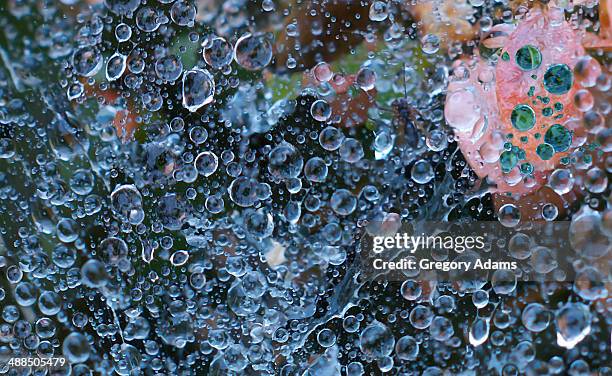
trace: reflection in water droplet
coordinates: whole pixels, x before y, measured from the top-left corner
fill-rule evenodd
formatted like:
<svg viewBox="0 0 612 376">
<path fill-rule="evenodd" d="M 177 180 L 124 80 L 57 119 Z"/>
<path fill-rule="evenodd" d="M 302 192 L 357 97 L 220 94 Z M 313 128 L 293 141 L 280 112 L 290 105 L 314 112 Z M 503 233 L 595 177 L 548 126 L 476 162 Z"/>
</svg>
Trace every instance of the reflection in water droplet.
<svg viewBox="0 0 612 376">
<path fill-rule="evenodd" d="M 184 72 L 182 82 L 182 102 L 184 107 L 191 112 L 194 112 L 201 107 L 212 102 L 215 89 L 215 83 L 212 75 L 206 70 L 198 68 Z"/>
<path fill-rule="evenodd" d="M 252 71 L 261 70 L 269 64 L 272 58 L 272 43 L 262 35 L 254 35 L 247 33 L 238 39 L 235 45 L 234 52 L 234 58 L 239 65 L 244 68 Z"/>
<path fill-rule="evenodd" d="M 106 76 L 107 80 L 112 81 L 119 79 L 123 74 L 126 68 L 126 62 L 127 56 L 117 53 L 116 53 L 111 56 L 107 62 L 106 69 Z"/>
</svg>

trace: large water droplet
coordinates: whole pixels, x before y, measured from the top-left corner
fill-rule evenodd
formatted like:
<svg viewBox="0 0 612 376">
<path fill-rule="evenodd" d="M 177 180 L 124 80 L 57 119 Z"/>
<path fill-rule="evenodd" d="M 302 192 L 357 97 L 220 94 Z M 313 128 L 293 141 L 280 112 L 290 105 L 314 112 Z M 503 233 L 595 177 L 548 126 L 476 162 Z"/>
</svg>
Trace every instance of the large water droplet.
<svg viewBox="0 0 612 376">
<path fill-rule="evenodd" d="M 215 84 L 213 76 L 208 71 L 203 69 L 196 68 L 185 72 L 182 81 L 182 105 L 192 113 L 201 107 L 212 102 L 215 89 Z"/>
</svg>

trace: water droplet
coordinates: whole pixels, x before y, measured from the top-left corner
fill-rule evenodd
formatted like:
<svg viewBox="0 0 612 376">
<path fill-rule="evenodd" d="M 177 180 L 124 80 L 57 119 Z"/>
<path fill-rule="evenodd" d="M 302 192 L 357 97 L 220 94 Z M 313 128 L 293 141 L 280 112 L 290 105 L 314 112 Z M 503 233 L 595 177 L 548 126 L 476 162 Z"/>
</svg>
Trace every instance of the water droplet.
<svg viewBox="0 0 612 376">
<path fill-rule="evenodd" d="M 212 75 L 207 70 L 197 68 L 184 72 L 182 82 L 182 105 L 191 112 L 194 112 L 201 107 L 207 104 L 212 103 L 215 90 L 215 83 Z"/>
<path fill-rule="evenodd" d="M 353 138 L 345 138 L 339 148 L 339 153 L 342 159 L 347 162 L 351 163 L 355 163 L 359 161 L 363 158 L 365 154 L 361 143 L 357 140 Z"/>
<path fill-rule="evenodd" d="M 541 65 L 542 61 L 542 55 L 539 49 L 532 45 L 527 45 L 520 48 L 516 53 L 516 62 L 518 66 L 522 69 L 527 71 L 537 69 Z"/>
<path fill-rule="evenodd" d="M 177 56 L 173 55 L 163 57 L 159 58 L 155 63 L 155 71 L 158 77 L 166 81 L 174 81 L 179 78 L 183 70 L 183 66 L 180 60 Z"/>
<path fill-rule="evenodd" d="M 547 143 L 545 143 L 537 146 L 536 150 L 536 154 L 543 160 L 549 160 L 553 157 L 554 153 L 554 147 Z"/>
<path fill-rule="evenodd" d="M 552 172 L 548 180 L 549 186 L 556 192 L 561 195 L 565 194 L 571 191 L 574 185 L 574 179 L 573 175 L 570 170 L 566 169 L 557 169 Z"/>
<path fill-rule="evenodd" d="M 567 303 L 556 312 L 555 319 L 557 330 L 557 344 L 562 347 L 569 349 L 573 348 L 587 336 L 591 330 L 591 315 L 588 309 L 588 307 L 580 303 Z"/>
<path fill-rule="evenodd" d="M 567 93 L 571 89 L 573 82 L 573 74 L 570 68 L 565 64 L 555 64 L 548 67 L 544 75 L 544 86 L 548 92 L 555 95 L 559 95 Z"/>
<path fill-rule="evenodd" d="M 196 15 L 196 7 L 192 4 L 185 1 L 179 0 L 174 3 L 170 10 L 170 16 L 173 22 L 180 26 L 192 26 L 194 23 Z"/>
<path fill-rule="evenodd" d="M 537 333 L 543 331 L 548 327 L 552 317 L 552 314 L 542 305 L 538 303 L 531 303 L 526 306 L 522 313 L 521 318 L 523 324 L 529 331 Z"/>
<path fill-rule="evenodd" d="M 234 58 L 239 65 L 245 69 L 253 71 L 260 70 L 267 66 L 270 62 L 272 58 L 272 44 L 267 38 L 262 35 L 254 35 L 247 33 L 237 40 L 234 51 Z"/>
<path fill-rule="evenodd" d="M 132 224 L 136 225 L 142 222 L 144 218 L 144 212 L 142 208 L 142 197 L 137 188 L 133 185 L 120 185 L 111 194 L 111 203 L 114 211 L 122 218 L 128 221 Z"/>
<path fill-rule="evenodd" d="M 469 336 L 469 341 L 471 345 L 476 347 L 481 345 L 486 342 L 488 338 L 490 329 L 489 320 L 485 318 L 480 318 L 480 317 L 475 320 L 470 327 Z"/>
<path fill-rule="evenodd" d="M 106 77 L 108 81 L 113 81 L 119 79 L 123 74 L 126 68 L 126 62 L 127 56 L 123 55 L 119 53 L 116 53 L 111 56 L 107 62 L 106 69 Z"/>
<path fill-rule="evenodd" d="M 127 41 L 131 38 L 132 34 L 132 30 L 130 26 L 124 23 L 119 23 L 115 28 L 115 36 L 119 42 L 123 42 Z"/>
<path fill-rule="evenodd" d="M 232 45 L 223 38 L 219 37 L 214 37 L 210 43 L 206 45 L 203 51 L 203 55 L 205 62 L 215 69 L 220 69 L 226 66 L 231 63 L 233 55 L 233 49 Z"/>
<path fill-rule="evenodd" d="M 322 148 L 328 151 L 333 151 L 338 149 L 342 144 L 345 138 L 344 134 L 339 129 L 330 126 L 323 129 L 319 135 L 319 142 Z"/>
<path fill-rule="evenodd" d="M 506 227 L 514 227 L 518 225 L 520 221 L 521 217 L 520 211 L 518 207 L 513 204 L 506 204 L 499 208 L 498 214 L 499 222 Z"/>
<path fill-rule="evenodd" d="M 231 200 L 238 205 L 244 207 L 248 207 L 253 205 L 257 200 L 257 181 L 251 178 L 245 177 L 239 177 L 232 181 L 232 182 L 228 188 L 228 190 Z"/>
<path fill-rule="evenodd" d="M 421 47 L 424 53 L 430 55 L 435 53 L 439 50 L 440 46 L 440 39 L 437 35 L 433 34 L 426 34 L 421 40 Z"/>
<path fill-rule="evenodd" d="M 411 170 L 411 176 L 413 180 L 417 183 L 422 184 L 426 184 L 430 182 L 434 177 L 434 172 L 432 167 L 430 163 L 426 160 L 418 160 L 413 166 Z"/>
<path fill-rule="evenodd" d="M 325 62 L 320 62 L 313 68 L 314 76 L 319 82 L 326 82 L 330 81 L 333 75 L 333 72 L 330 66 L 330 65 Z"/>
<path fill-rule="evenodd" d="M 358 72 L 356 78 L 356 83 L 362 90 L 367 91 L 374 89 L 377 77 L 375 72 L 368 68 L 361 68 Z"/>
<path fill-rule="evenodd" d="M 530 106 L 526 105 L 517 105 L 513 110 L 511 114 L 511 122 L 514 128 L 520 131 L 527 131 L 533 128 L 536 122 L 536 116 L 534 110 Z"/>
<path fill-rule="evenodd" d="M 89 343 L 86 337 L 82 333 L 72 332 L 64 339 L 62 347 L 62 353 L 66 358 L 68 362 L 73 363 L 81 363 L 86 361 L 89 359 L 91 350 Z"/>
<path fill-rule="evenodd" d="M 383 324 L 377 321 L 376 321 L 364 328 L 359 337 L 359 346 L 361 350 L 365 355 L 377 358 L 390 355 L 393 350 L 395 344 L 395 340 L 391 331 Z"/>
<path fill-rule="evenodd" d="M 138 10 L 135 18 L 137 27 L 141 30 L 145 32 L 151 32 L 155 31 L 159 28 L 160 24 L 160 18 L 157 11 L 150 7 L 143 7 Z"/>
<path fill-rule="evenodd" d="M 374 1 L 370 6 L 369 12 L 369 16 L 370 20 L 378 22 L 383 21 L 388 18 L 388 11 L 386 2 L 380 1 Z"/>
<path fill-rule="evenodd" d="M 332 195 L 330 199 L 330 206 L 335 213 L 342 216 L 350 215 L 354 211 L 356 207 L 357 201 L 353 194 L 349 191 L 345 189 L 337 189 Z"/>
<path fill-rule="evenodd" d="M 331 117 L 332 113 L 331 107 L 329 105 L 325 100 L 318 100 L 313 102 L 310 109 L 310 112 L 313 118 L 318 121 L 325 122 Z"/>
<path fill-rule="evenodd" d="M 549 128 L 545 134 L 544 141 L 551 146 L 552 146 L 555 152 L 563 152 L 568 150 L 571 145 L 572 141 L 572 133 L 568 129 L 563 126 L 559 124 L 554 124 Z"/>
<path fill-rule="evenodd" d="M 199 154 L 194 161 L 194 165 L 199 174 L 207 177 L 213 174 L 217 170 L 218 164 L 218 157 L 212 152 L 206 151 Z"/>
<path fill-rule="evenodd" d="M 304 174 L 307 179 L 314 182 L 324 182 L 327 176 L 328 172 L 328 168 L 325 162 L 322 158 L 318 157 L 314 157 L 307 161 L 304 167 Z"/>
<path fill-rule="evenodd" d="M 297 178 L 301 172 L 303 165 L 303 160 L 300 154 L 294 146 L 286 142 L 283 142 L 277 146 L 269 153 L 268 158 L 269 162 L 268 167 L 268 172 L 274 177 L 278 179 Z"/>
<path fill-rule="evenodd" d="M 89 77 L 93 76 L 98 72 L 102 65 L 103 61 L 101 54 L 92 47 L 82 47 L 74 52 L 72 59 L 72 64 L 76 73 L 80 75 L 85 77 Z"/>
</svg>

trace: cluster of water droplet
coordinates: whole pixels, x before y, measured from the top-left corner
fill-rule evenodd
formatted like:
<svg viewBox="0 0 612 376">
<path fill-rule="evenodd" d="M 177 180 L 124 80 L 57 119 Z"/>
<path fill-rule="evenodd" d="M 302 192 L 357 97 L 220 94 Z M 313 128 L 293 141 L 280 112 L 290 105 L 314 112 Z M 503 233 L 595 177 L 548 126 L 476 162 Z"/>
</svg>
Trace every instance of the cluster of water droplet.
<svg viewBox="0 0 612 376">
<path fill-rule="evenodd" d="M 0 35 L 0 287 L 0 374 L 20 374 L 6 363 L 10 357 L 66 357 L 70 374 L 351 375 L 390 373 L 436 375 L 470 372 L 515 375 L 522 373 L 581 374 L 610 372 L 609 344 L 605 340 L 612 319 L 605 277 L 584 261 L 605 259 L 610 250 L 609 155 L 601 165 L 577 155 L 579 169 L 587 171 L 579 183 L 574 172 L 561 167 L 550 174 L 549 185 L 561 195 L 581 183 L 590 194 L 563 209 L 549 202 L 540 209 L 545 220 L 571 219 L 578 274 L 575 282 L 525 283 L 508 271 L 497 271 L 488 282 L 469 284 L 437 283 L 412 275 L 403 282 L 364 279 L 360 271 L 361 235 L 366 224 L 378 221 L 411 221 L 498 220 L 511 228 L 521 221 L 521 208 L 513 203 L 496 208 L 493 197 L 464 157 L 445 118 L 446 87 L 458 47 L 434 30 L 423 33 L 419 13 L 398 2 L 351 3 L 347 10 L 320 4 L 249 3 L 237 0 L 222 2 L 107 0 L 86 6 L 63 0 L 56 4 L 10 1 L 0 19 L 5 34 Z M 531 259 L 538 274 L 552 273 L 548 249 L 519 232 L 503 247 L 516 260 Z M 501 2 L 463 1 L 456 7 L 469 15 L 463 21 L 483 26 L 508 5 Z M 590 93 L 575 94 L 590 129 L 597 129 L 602 153 L 610 153 L 609 133 L 603 131 L 604 114 L 590 112 Z M 434 12 L 442 29 L 452 1 L 436 1 Z M 348 46 L 346 67 L 329 57 Z M 359 42 L 378 47 L 357 51 Z M 611 82 L 596 78 L 599 89 Z M 518 108 L 517 119 L 528 116 Z"/>
</svg>

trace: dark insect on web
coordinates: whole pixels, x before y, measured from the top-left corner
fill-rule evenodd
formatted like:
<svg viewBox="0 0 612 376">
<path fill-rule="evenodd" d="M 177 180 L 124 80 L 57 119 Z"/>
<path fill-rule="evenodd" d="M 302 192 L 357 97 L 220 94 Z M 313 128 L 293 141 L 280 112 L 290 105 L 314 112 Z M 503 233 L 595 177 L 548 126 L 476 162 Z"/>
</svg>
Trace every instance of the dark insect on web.
<svg viewBox="0 0 612 376">
<path fill-rule="evenodd" d="M 425 133 L 425 123 L 424 118 L 421 113 L 413 103 L 408 94 L 405 66 L 402 70 L 402 76 L 404 91 L 404 96 L 396 99 L 392 101 L 390 108 L 386 108 L 378 106 L 380 110 L 392 112 L 392 124 L 397 137 L 398 145 L 404 145 L 414 149 L 418 147 L 423 133 Z"/>
<path fill-rule="evenodd" d="M 404 141 L 404 144 L 408 145 L 414 149 L 418 146 L 421 135 L 419 131 L 421 125 L 419 122 L 422 117 L 418 109 L 411 105 L 406 98 L 400 98 L 393 101 L 391 107 L 393 114 L 393 125 L 396 130 L 399 139 Z"/>
</svg>

